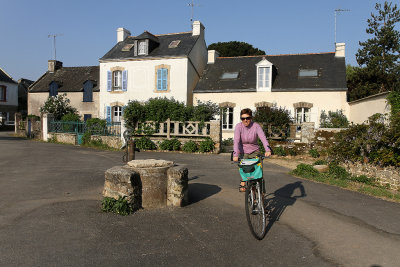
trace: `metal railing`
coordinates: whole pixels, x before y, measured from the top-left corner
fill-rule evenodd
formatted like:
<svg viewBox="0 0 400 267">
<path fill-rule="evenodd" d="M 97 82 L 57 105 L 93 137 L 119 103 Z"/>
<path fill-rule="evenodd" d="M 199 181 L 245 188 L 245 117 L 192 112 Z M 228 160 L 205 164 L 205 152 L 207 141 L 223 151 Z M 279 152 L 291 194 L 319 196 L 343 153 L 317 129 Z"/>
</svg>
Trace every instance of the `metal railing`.
<svg viewBox="0 0 400 267">
<path fill-rule="evenodd" d="M 80 134 L 84 134 L 85 132 L 89 132 L 93 135 L 110 136 L 121 136 L 121 122 L 116 122 L 108 123 L 104 126 L 98 125 L 93 125 L 89 127 L 85 122 L 60 121 L 51 121 L 49 124 L 49 132 L 56 133 L 65 133 Z"/>
</svg>

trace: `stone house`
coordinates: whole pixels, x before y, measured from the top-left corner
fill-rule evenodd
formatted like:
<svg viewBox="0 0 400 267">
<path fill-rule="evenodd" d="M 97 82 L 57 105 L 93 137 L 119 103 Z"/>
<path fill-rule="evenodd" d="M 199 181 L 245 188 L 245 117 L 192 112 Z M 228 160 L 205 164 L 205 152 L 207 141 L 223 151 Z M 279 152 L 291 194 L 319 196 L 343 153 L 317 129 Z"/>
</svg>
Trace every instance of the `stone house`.
<svg viewBox="0 0 400 267">
<path fill-rule="evenodd" d="M 14 124 L 14 116 L 18 109 L 18 86 L 17 82 L 13 80 L 13 78 L 2 69 L 0 67 L 0 124 L 10 125 Z"/>
<path fill-rule="evenodd" d="M 50 96 L 54 96 L 65 93 L 67 98 L 70 100 L 70 105 L 77 109 L 81 118 L 85 120 L 94 117 L 99 117 L 99 66 L 71 67 L 63 67 L 62 61 L 48 60 L 48 71 L 30 86 L 28 90 L 28 114 L 31 114 L 40 116 L 40 108 Z"/>
<path fill-rule="evenodd" d="M 33 84 L 34 81 L 33 81 L 26 79 L 22 78 L 18 80 L 18 112 L 20 112 L 24 118 L 27 114 L 28 116 L 27 109 L 27 105 L 28 89 L 31 84 Z"/>
<path fill-rule="evenodd" d="M 112 49 L 105 54 L 100 60 L 100 100 L 99 109 L 100 117 L 105 118 L 109 121 L 120 121 L 122 114 L 122 108 L 131 100 L 145 101 L 150 98 L 159 97 L 173 98 L 188 104 L 192 104 L 193 100 L 192 92 L 198 81 L 207 62 L 207 50 L 204 38 L 204 26 L 198 21 L 194 21 L 192 31 L 180 33 L 161 34 L 155 35 L 146 31 L 136 36 L 130 36 L 130 32 L 123 28 L 117 28 L 117 42 Z"/>
<path fill-rule="evenodd" d="M 289 110 L 296 123 L 309 122 L 314 122 L 318 128 L 321 111 L 330 111 L 343 110 L 348 117 L 349 110 L 346 98 L 347 89 L 346 82 L 345 47 L 344 43 L 337 43 L 335 52 L 285 55 L 272 55 L 237 57 L 218 57 L 218 51 L 208 51 L 208 63 L 203 75 L 194 90 L 194 101 L 211 101 L 226 108 L 222 116 L 223 138 L 233 137 L 234 126 L 239 122 L 240 110 L 244 108 L 250 108 L 254 110 L 259 107 L 268 106 L 284 107 Z"/>
</svg>

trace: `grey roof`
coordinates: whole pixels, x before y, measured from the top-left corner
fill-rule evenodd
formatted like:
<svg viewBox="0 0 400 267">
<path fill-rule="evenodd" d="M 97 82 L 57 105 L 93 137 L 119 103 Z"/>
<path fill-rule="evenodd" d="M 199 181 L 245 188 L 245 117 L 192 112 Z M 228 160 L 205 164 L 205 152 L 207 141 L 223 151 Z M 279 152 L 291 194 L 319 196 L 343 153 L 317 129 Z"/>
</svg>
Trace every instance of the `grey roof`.
<svg viewBox="0 0 400 267">
<path fill-rule="evenodd" d="M 222 92 L 252 92 L 256 91 L 256 83 L 257 79 L 256 70 L 256 64 L 265 58 L 274 65 L 273 72 L 272 91 L 304 91 L 347 90 L 346 81 L 345 57 L 335 57 L 335 53 L 319 53 L 317 54 L 276 55 L 237 57 L 226 58 L 222 57 L 216 58 L 215 64 L 208 64 L 194 91 L 195 93 Z M 299 77 L 298 73 L 300 69 L 314 69 L 318 70 L 318 77 Z M 238 79 L 233 79 L 221 80 L 220 77 L 227 72 L 239 72 Z"/>
<path fill-rule="evenodd" d="M 29 92 L 49 92 L 49 84 L 54 81 L 59 84 L 58 92 L 83 92 L 83 85 L 85 81 L 90 80 L 94 81 L 94 86 L 93 91 L 99 91 L 99 66 L 87 66 L 85 67 L 63 67 L 57 70 L 53 73 L 47 72 L 34 83 L 29 87 Z"/>
<path fill-rule="evenodd" d="M 0 81 L 9 83 L 13 83 L 16 84 L 16 82 L 4 71 L 0 68 Z"/>
<path fill-rule="evenodd" d="M 115 60 L 131 58 L 161 57 L 188 56 L 190 52 L 195 44 L 199 36 L 192 36 L 192 32 L 161 35 L 153 35 L 147 32 L 145 32 L 137 37 L 131 36 L 127 37 L 124 41 L 118 43 L 108 52 L 99 60 Z M 134 51 L 133 47 L 130 51 L 120 51 L 126 44 L 133 44 L 135 40 L 142 38 L 142 37 L 155 41 L 155 37 L 159 45 L 147 55 L 143 56 L 134 56 Z M 168 46 L 171 42 L 176 40 L 180 40 L 178 47 L 174 48 L 168 48 Z"/>
</svg>

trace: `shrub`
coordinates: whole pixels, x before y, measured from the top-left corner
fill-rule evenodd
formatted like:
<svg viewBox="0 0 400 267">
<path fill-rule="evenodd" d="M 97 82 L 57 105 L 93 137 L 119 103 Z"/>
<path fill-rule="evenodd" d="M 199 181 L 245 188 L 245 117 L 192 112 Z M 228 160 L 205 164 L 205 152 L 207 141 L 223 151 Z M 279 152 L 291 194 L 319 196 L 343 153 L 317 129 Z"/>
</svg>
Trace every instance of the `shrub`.
<svg viewBox="0 0 400 267">
<path fill-rule="evenodd" d="M 225 146 L 232 146 L 234 142 L 233 139 L 234 138 L 230 138 L 222 140 L 222 145 Z"/>
<path fill-rule="evenodd" d="M 186 152 L 192 153 L 198 151 L 198 147 L 196 143 L 195 142 L 190 140 L 190 141 L 187 142 L 183 145 L 182 149 L 185 153 Z"/>
<path fill-rule="evenodd" d="M 292 148 L 288 149 L 288 152 L 290 156 L 296 156 L 298 154 L 296 149 L 295 148 Z"/>
<path fill-rule="evenodd" d="M 307 178 L 314 178 L 318 176 L 319 174 L 319 173 L 313 166 L 306 164 L 302 163 L 298 165 L 297 165 L 296 169 L 295 169 L 291 172 L 295 175 Z"/>
<path fill-rule="evenodd" d="M 199 143 L 199 151 L 202 152 L 210 152 L 214 150 L 214 143 L 211 138 L 207 138 L 205 139 Z"/>
<path fill-rule="evenodd" d="M 349 126 L 349 122 L 346 116 L 344 115 L 342 110 L 337 110 L 336 112 L 332 111 L 328 111 L 328 115 L 323 109 L 320 116 L 320 127 L 323 128 L 346 128 Z"/>
<path fill-rule="evenodd" d="M 110 197 L 105 197 L 102 201 L 101 208 L 103 212 L 112 212 L 125 216 L 130 214 L 134 212 L 134 210 L 132 206 L 127 200 L 125 196 L 123 197 L 119 196 L 118 200 L 115 199 Z"/>
<path fill-rule="evenodd" d="M 68 113 L 64 115 L 63 115 L 61 119 L 63 121 L 78 122 L 80 121 L 80 116 L 78 114 L 74 113 Z"/>
<path fill-rule="evenodd" d="M 172 151 L 172 150 L 176 151 L 180 149 L 181 145 L 181 143 L 178 139 L 174 138 L 169 140 L 167 139 L 162 141 L 159 146 L 161 150 L 167 150 Z"/>
<path fill-rule="evenodd" d="M 144 136 L 137 139 L 135 140 L 135 144 L 137 148 L 147 150 L 153 150 L 157 148 L 153 141 L 151 141 L 149 137 Z"/>
<path fill-rule="evenodd" d="M 375 185 L 376 183 L 376 179 L 372 177 L 369 177 L 365 175 L 362 175 L 358 176 L 354 176 L 350 177 L 350 180 L 366 184 L 371 185 Z"/>
<path fill-rule="evenodd" d="M 89 144 L 91 140 L 91 136 L 90 131 L 89 133 L 88 131 L 84 133 L 82 137 L 82 141 L 83 145 L 85 145 Z"/>
<path fill-rule="evenodd" d="M 275 155 L 280 156 L 286 156 L 287 154 L 287 153 L 283 147 L 282 146 L 278 146 L 273 149 Z"/>
<path fill-rule="evenodd" d="M 86 129 L 92 134 L 102 133 L 105 131 L 107 124 L 106 120 L 101 119 L 97 118 L 91 118 L 86 121 Z"/>
<path fill-rule="evenodd" d="M 309 155 L 314 158 L 316 158 L 320 157 L 320 153 L 315 149 L 310 149 L 309 151 Z"/>
<path fill-rule="evenodd" d="M 46 113 L 50 113 L 54 114 L 55 121 L 56 120 L 61 120 L 61 119 L 65 114 L 72 113 L 77 113 L 76 109 L 70 106 L 70 101 L 67 97 L 66 99 L 66 94 L 59 94 L 61 95 L 53 96 L 49 96 L 45 103 L 43 105 L 40 109 L 41 114 Z"/>
<path fill-rule="evenodd" d="M 351 175 L 347 172 L 345 168 L 341 167 L 334 163 L 330 163 L 332 164 L 329 164 L 329 170 L 328 172 L 331 177 L 337 179 L 343 179 L 341 180 L 349 179 Z"/>
<path fill-rule="evenodd" d="M 323 160 L 318 160 L 314 162 L 313 165 L 326 165 L 327 163 L 327 161 Z"/>
</svg>

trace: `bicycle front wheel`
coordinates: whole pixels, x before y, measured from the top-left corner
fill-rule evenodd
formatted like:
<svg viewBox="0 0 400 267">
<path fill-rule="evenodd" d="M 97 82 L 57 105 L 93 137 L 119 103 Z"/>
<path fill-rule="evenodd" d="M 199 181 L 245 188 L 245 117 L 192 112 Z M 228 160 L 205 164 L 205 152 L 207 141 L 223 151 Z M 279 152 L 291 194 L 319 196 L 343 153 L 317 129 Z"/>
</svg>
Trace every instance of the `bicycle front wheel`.
<svg viewBox="0 0 400 267">
<path fill-rule="evenodd" d="M 263 239 L 266 233 L 266 218 L 265 213 L 264 200 L 262 194 L 262 190 L 260 181 L 250 181 L 246 189 L 245 196 L 245 205 L 247 221 L 249 226 L 250 230 L 254 237 L 260 240 Z"/>
</svg>

